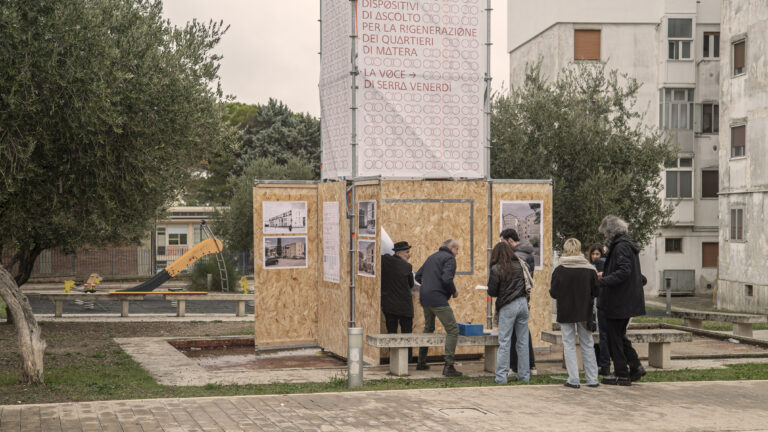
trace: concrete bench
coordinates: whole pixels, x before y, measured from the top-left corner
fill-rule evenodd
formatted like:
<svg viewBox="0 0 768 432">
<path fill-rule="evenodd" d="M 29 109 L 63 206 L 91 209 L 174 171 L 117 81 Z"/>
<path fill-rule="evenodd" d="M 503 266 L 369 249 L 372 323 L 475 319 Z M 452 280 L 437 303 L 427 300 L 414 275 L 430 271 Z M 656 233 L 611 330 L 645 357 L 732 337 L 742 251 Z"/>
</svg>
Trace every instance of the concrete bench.
<svg viewBox="0 0 768 432">
<path fill-rule="evenodd" d="M 245 316 L 245 308 L 246 302 L 254 299 L 253 294 L 239 294 L 217 293 L 209 293 L 206 295 L 179 294 L 167 294 L 163 296 L 167 300 L 175 300 L 177 309 L 177 317 L 185 317 L 186 301 L 189 300 L 212 301 L 237 301 L 236 316 L 238 317 Z"/>
<path fill-rule="evenodd" d="M 390 349 L 390 373 L 397 376 L 409 376 L 408 365 L 408 348 L 444 346 L 446 335 L 437 333 L 411 333 L 409 334 L 372 334 L 366 335 L 366 343 L 373 347 Z M 466 336 L 459 335 L 456 346 L 485 346 L 484 362 L 484 369 L 488 372 L 495 372 L 498 347 L 498 335 Z"/>
<path fill-rule="evenodd" d="M 758 323 L 765 323 L 767 320 L 765 315 L 759 315 L 732 313 L 714 312 L 688 311 L 673 311 L 671 316 L 684 319 L 684 324 L 689 327 L 701 329 L 704 320 L 711 321 L 729 322 L 733 323 L 733 334 L 737 336 L 753 337 L 753 324 Z"/>
<path fill-rule="evenodd" d="M 683 331 L 666 329 L 637 329 L 637 330 L 627 330 L 627 337 L 631 343 L 648 343 L 648 361 L 649 365 L 657 368 L 666 368 L 670 366 L 671 356 L 671 342 L 692 342 L 692 334 Z M 542 341 L 558 345 L 562 345 L 562 333 L 559 331 L 543 331 L 541 337 Z M 599 342 L 599 333 L 593 331 L 593 338 L 595 342 Z M 576 350 L 579 355 L 581 350 Z"/>
<path fill-rule="evenodd" d="M 144 295 L 126 295 L 118 297 L 111 295 L 108 293 L 51 293 L 49 294 L 41 294 L 41 297 L 53 301 L 55 304 L 55 317 L 62 317 L 63 313 L 63 302 L 66 300 L 83 300 L 87 301 L 108 300 L 117 300 L 121 301 L 121 317 L 129 317 L 129 301 L 134 300 L 144 300 Z"/>
</svg>

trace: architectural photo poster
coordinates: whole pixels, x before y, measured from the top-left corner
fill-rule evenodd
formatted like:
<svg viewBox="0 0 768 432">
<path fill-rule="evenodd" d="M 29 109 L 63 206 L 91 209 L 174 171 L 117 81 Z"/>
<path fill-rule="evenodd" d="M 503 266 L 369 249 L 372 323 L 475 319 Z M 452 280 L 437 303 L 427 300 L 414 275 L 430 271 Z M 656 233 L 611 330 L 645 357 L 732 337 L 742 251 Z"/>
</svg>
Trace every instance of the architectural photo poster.
<svg viewBox="0 0 768 432">
<path fill-rule="evenodd" d="M 273 237 L 263 237 L 264 259 L 263 264 L 265 269 L 307 268 L 307 236 L 275 236 Z"/>
<path fill-rule="evenodd" d="M 307 201 L 264 201 L 262 204 L 263 234 L 278 234 L 301 233 L 307 233 Z"/>
<path fill-rule="evenodd" d="M 376 228 L 377 224 L 376 219 L 376 200 L 365 200 L 358 202 L 358 235 L 363 236 L 376 237 Z"/>
<path fill-rule="evenodd" d="M 428 0 L 407 0 L 393 1 L 359 0 L 357 13 L 358 29 L 358 91 L 357 102 L 358 176 L 381 175 L 386 177 L 433 178 L 486 178 L 484 108 L 486 61 L 487 18 L 485 0 L 440 1 Z"/>
<path fill-rule="evenodd" d="M 366 240 L 358 239 L 358 275 L 366 277 L 375 277 L 376 251 L 376 240 Z"/>
<path fill-rule="evenodd" d="M 543 226 L 541 222 L 543 205 L 543 201 L 500 201 L 500 232 L 509 228 L 515 229 L 519 236 L 521 242 L 525 242 L 530 243 L 534 250 L 533 254 L 535 263 L 535 269 L 542 269 L 542 252 Z"/>
<path fill-rule="evenodd" d="M 329 282 L 336 283 L 340 283 L 340 258 L 339 203 L 335 201 L 323 202 L 323 280 Z"/>
</svg>

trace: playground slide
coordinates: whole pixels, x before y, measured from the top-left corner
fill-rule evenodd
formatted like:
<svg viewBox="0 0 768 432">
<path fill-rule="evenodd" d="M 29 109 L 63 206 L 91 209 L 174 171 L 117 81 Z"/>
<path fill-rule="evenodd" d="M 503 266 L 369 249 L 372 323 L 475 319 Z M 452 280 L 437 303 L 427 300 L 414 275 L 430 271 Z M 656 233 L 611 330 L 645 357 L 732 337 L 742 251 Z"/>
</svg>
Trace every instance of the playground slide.
<svg viewBox="0 0 768 432">
<path fill-rule="evenodd" d="M 207 255 L 217 253 L 222 250 L 222 242 L 214 238 L 209 238 L 196 245 L 175 261 L 169 265 L 163 270 L 150 279 L 134 287 L 119 291 L 117 292 L 150 292 L 172 278 L 201 258 Z"/>
</svg>

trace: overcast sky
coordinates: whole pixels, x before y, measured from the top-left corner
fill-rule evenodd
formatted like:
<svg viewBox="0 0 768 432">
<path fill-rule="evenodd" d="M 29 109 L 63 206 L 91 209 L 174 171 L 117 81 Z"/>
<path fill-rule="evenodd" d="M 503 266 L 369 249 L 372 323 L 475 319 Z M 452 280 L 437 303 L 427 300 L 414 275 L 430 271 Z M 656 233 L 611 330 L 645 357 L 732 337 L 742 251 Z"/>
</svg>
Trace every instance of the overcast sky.
<svg viewBox="0 0 768 432">
<path fill-rule="evenodd" d="M 235 96 L 237 101 L 251 104 L 264 103 L 271 97 L 281 100 L 295 112 L 308 112 L 316 116 L 320 115 L 318 90 L 319 68 L 319 0 L 164 0 L 164 15 L 174 24 L 180 26 L 193 19 L 206 22 L 222 20 L 231 27 L 220 43 L 217 52 L 223 56 L 219 73 L 224 93 Z M 508 57 L 506 53 L 506 37 L 507 5 L 506 0 L 492 0 L 492 47 L 491 64 L 494 89 L 498 89 L 503 82 L 508 82 Z"/>
</svg>

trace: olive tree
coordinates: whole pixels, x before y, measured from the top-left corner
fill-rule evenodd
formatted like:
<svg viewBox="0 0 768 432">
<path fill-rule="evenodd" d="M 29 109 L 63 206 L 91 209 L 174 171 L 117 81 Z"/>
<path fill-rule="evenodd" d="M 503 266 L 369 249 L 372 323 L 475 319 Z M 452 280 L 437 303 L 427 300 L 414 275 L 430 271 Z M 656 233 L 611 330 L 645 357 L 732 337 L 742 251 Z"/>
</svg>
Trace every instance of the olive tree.
<svg viewBox="0 0 768 432">
<path fill-rule="evenodd" d="M 491 171 L 494 178 L 544 178 L 553 180 L 553 244 L 558 250 L 567 237 L 576 237 L 584 244 L 603 241 L 597 230 L 602 218 L 608 214 L 619 215 L 629 222 L 634 238 L 641 244 L 647 243 L 655 231 L 667 221 L 671 211 L 663 202 L 661 196 L 662 184 L 660 175 L 664 162 L 673 158 L 675 153 L 658 130 L 646 124 L 644 118 L 636 109 L 637 92 L 641 84 L 635 80 L 599 65 L 579 65 L 563 69 L 552 82 L 541 75 L 540 64 L 528 68 L 524 84 L 505 93 L 496 93 L 492 100 L 491 138 L 492 142 Z"/>
<path fill-rule="evenodd" d="M 43 382 L 43 355 L 45 344 L 28 302 L 19 287 L 29 279 L 36 258 L 44 249 L 59 248 L 72 251 L 84 245 L 137 244 L 163 209 L 179 197 L 179 192 L 207 154 L 232 142 L 233 134 L 224 120 L 223 96 L 218 83 L 218 57 L 211 52 L 227 29 L 220 23 L 192 22 L 179 28 L 162 19 L 162 2 L 155 0 L 4 0 L 0 9 L 0 124 L 0 251 L 11 257 L 0 266 L 0 295 L 8 306 L 18 333 L 22 361 L 21 380 L 28 382 Z"/>
</svg>

